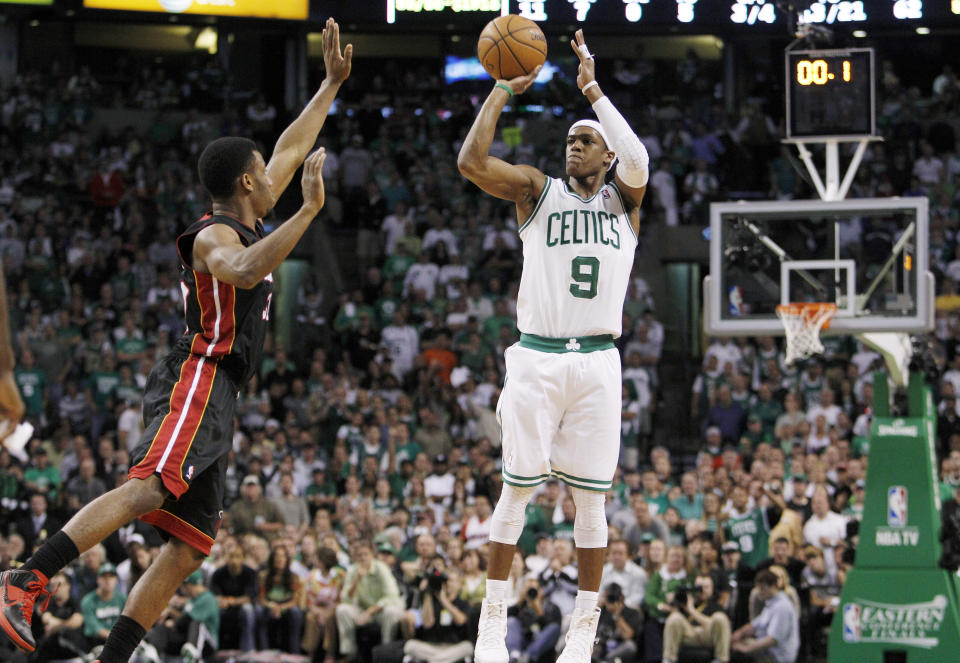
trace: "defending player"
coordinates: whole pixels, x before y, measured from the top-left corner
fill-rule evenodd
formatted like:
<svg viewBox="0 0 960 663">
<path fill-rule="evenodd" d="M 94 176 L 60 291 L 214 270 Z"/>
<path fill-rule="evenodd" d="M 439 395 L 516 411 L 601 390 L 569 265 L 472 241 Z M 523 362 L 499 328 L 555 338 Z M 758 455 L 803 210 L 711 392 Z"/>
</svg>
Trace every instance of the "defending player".
<svg viewBox="0 0 960 663">
<path fill-rule="evenodd" d="M 279 139 L 268 165 L 251 140 L 225 137 L 212 142 L 199 157 L 199 177 L 213 200 L 213 212 L 189 228 L 177 241 L 185 288 L 187 331 L 172 351 L 153 367 L 145 389 L 144 405 L 145 433 L 133 455 L 129 481 L 84 507 L 18 570 L 0 573 L 0 625 L 17 647 L 30 652 L 35 647 L 30 625 L 34 605 L 52 575 L 119 527 L 137 517 L 156 526 L 168 540 L 159 555 L 131 591 L 122 614 L 101 651 L 101 663 L 126 663 L 145 633 L 155 622 L 171 595 L 208 555 L 221 519 L 226 456 L 231 447 L 236 396 L 259 365 L 267 325 L 273 270 L 284 260 L 325 203 L 321 169 L 326 157 L 322 148 L 303 160 L 315 142 L 339 87 L 351 71 L 352 45 L 341 54 L 338 25 L 330 18 L 322 35 L 327 77 L 314 97 Z M 298 212 L 265 238 L 259 219 L 270 211 L 302 162 L 303 205 Z"/>
<path fill-rule="evenodd" d="M 595 81 L 595 64 L 580 30 L 571 44 L 580 61 L 577 83 L 600 119 L 574 122 L 566 139 L 566 181 L 547 177 L 534 167 L 510 165 L 488 154 L 501 110 L 510 98 L 527 90 L 538 72 L 508 81 L 499 80 L 482 107 L 462 147 L 458 162 L 460 172 L 487 193 L 516 203 L 524 263 L 517 305 L 520 341 L 505 351 L 507 374 L 498 408 L 503 440 L 503 491 L 493 516 L 486 599 L 483 604 L 475 653 L 475 663 L 508 663 L 509 657 L 505 644 L 507 618 L 506 583 L 527 504 L 537 486 L 552 474 L 567 483 L 577 508 L 574 533 L 579 569 L 579 590 L 564 649 L 557 663 L 590 663 L 599 614 L 597 598 L 607 542 L 604 495 L 610 489 L 618 458 L 621 398 L 621 365 L 613 340 L 621 334 L 622 308 L 637 244 L 639 209 L 648 181 L 648 157 L 644 146 Z M 617 157 L 619 161 L 614 181 L 606 185 L 603 180 Z"/>
<path fill-rule="evenodd" d="M 10 338 L 11 334 L 8 323 L 8 313 L 7 294 L 2 265 L 0 265 L 0 438 L 14 431 L 24 414 L 25 406 L 14 378 L 14 354 Z"/>
</svg>

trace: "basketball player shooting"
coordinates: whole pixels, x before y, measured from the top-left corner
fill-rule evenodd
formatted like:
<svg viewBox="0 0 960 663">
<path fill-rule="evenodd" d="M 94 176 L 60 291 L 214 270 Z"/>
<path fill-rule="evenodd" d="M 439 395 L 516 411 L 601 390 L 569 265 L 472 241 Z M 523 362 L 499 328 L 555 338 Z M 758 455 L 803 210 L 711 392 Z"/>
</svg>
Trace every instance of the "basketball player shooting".
<svg viewBox="0 0 960 663">
<path fill-rule="evenodd" d="M 574 534 L 579 570 L 579 591 L 559 663 L 590 663 L 600 611 L 596 604 L 608 538 L 603 499 L 611 486 L 620 450 L 621 364 L 613 340 L 621 334 L 622 308 L 637 244 L 639 209 L 648 182 L 648 155 L 641 142 L 595 80 L 595 63 L 579 30 L 571 44 L 580 61 L 577 85 L 592 105 L 598 120 L 579 120 L 570 127 L 566 140 L 566 179 L 550 178 L 532 166 L 510 164 L 488 155 L 498 119 L 507 100 L 529 89 L 539 71 L 510 80 L 498 80 L 482 107 L 458 156 L 459 171 L 488 194 L 515 202 L 524 261 L 517 305 L 520 341 L 505 351 L 507 376 L 497 409 L 502 430 L 503 490 L 493 515 L 486 598 L 483 602 L 475 651 L 475 663 L 508 663 L 506 584 L 516 544 L 522 531 L 525 508 L 538 485 L 553 474 L 567 484 L 576 506 Z M 605 185 L 605 177 L 617 159 L 614 181 Z"/>
<path fill-rule="evenodd" d="M 307 156 L 316 141 L 337 92 L 351 70 L 352 46 L 341 52 L 338 25 L 330 18 L 322 34 L 326 78 L 312 100 L 280 137 L 268 164 L 250 139 L 229 137 L 215 140 L 201 154 L 198 166 L 200 179 L 213 200 L 213 211 L 188 228 L 177 240 L 185 297 L 187 331 L 151 371 L 144 393 L 144 434 L 132 455 L 129 481 L 87 505 L 35 552 L 21 569 L 0 573 L 0 627 L 15 645 L 28 652 L 36 648 L 30 625 L 36 600 L 49 595 L 44 586 L 60 569 L 135 517 L 154 525 L 168 542 L 134 587 L 100 654 L 100 663 L 127 663 L 147 629 L 151 628 L 175 591 L 208 555 L 220 524 L 227 455 L 231 448 L 236 397 L 259 366 L 268 323 L 273 271 L 287 256 L 325 203 L 321 172 L 326 156 L 322 148 Z M 273 206 L 303 163 L 301 209 L 265 238 L 260 220 Z"/>
</svg>

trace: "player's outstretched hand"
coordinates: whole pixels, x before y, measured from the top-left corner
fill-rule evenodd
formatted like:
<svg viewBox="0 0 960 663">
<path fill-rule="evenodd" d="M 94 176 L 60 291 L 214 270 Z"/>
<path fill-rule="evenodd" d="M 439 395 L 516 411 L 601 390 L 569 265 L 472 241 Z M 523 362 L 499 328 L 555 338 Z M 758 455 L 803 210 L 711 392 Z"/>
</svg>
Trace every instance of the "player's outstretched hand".
<svg viewBox="0 0 960 663">
<path fill-rule="evenodd" d="M 582 90 L 589 83 L 596 80 L 595 73 L 595 61 L 585 43 L 582 29 L 578 29 L 575 34 L 575 38 L 570 42 L 573 50 L 580 61 L 577 78 L 577 82 L 578 88 Z"/>
<path fill-rule="evenodd" d="M 509 86 L 516 96 L 525 92 L 532 86 L 542 67 L 542 65 L 537 67 L 529 74 L 509 80 L 499 80 L 496 82 Z"/>
<path fill-rule="evenodd" d="M 323 55 L 327 78 L 338 84 L 347 79 L 351 71 L 353 48 L 352 44 L 348 44 L 341 53 L 339 26 L 331 16 L 327 21 L 322 33 L 322 39 Z"/>
<path fill-rule="evenodd" d="M 304 206 L 312 206 L 319 211 L 325 203 L 325 193 L 322 175 L 322 168 L 326 158 L 325 149 L 321 147 L 307 157 L 304 163 L 301 183 Z"/>
</svg>

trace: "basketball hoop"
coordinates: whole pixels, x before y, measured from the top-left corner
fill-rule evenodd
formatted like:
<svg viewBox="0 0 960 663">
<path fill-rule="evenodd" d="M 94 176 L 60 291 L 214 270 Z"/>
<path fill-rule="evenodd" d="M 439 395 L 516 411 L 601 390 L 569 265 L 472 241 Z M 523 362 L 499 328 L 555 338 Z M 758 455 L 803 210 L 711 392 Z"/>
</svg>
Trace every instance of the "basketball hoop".
<svg viewBox="0 0 960 663">
<path fill-rule="evenodd" d="M 820 340 L 820 330 L 829 328 L 830 318 L 837 312 L 838 306 L 832 303 L 816 302 L 818 303 L 794 303 L 777 305 L 776 311 L 784 326 L 786 339 L 786 364 L 791 365 L 798 359 L 803 359 L 824 352 L 824 347 Z"/>
</svg>

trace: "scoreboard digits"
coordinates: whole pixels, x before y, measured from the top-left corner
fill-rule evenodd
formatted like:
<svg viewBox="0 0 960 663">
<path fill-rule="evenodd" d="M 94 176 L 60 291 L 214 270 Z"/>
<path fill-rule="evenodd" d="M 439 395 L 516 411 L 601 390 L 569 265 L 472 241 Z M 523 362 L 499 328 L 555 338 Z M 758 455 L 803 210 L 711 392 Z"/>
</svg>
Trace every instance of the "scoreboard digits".
<svg viewBox="0 0 960 663">
<path fill-rule="evenodd" d="M 405 17 L 414 20 L 431 17 L 475 17 L 479 24 L 498 15 L 517 14 L 538 22 L 558 22 L 565 25 L 578 24 L 628 28 L 640 22 L 663 28 L 688 26 L 715 30 L 721 27 L 759 30 L 786 25 L 788 13 L 777 0 L 385 0 L 384 4 L 377 2 L 345 2 L 340 11 L 344 21 L 363 21 L 364 17 L 379 14 L 381 22 L 386 14 L 388 24 Z M 902 22 L 923 20 L 927 24 L 960 27 L 960 0 L 805 0 L 795 16 L 800 23 L 855 27 L 859 29 L 895 25 Z"/>
<path fill-rule="evenodd" d="M 874 53 L 872 49 L 847 49 L 843 50 L 820 50 L 786 51 L 787 127 L 788 137 L 795 138 L 827 136 L 845 137 L 874 135 L 875 127 Z"/>
</svg>

